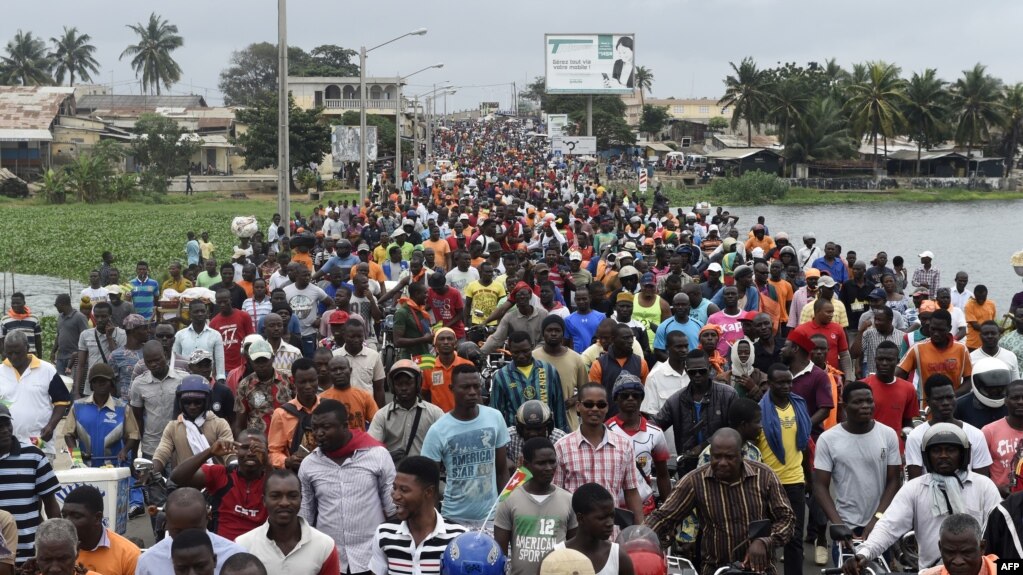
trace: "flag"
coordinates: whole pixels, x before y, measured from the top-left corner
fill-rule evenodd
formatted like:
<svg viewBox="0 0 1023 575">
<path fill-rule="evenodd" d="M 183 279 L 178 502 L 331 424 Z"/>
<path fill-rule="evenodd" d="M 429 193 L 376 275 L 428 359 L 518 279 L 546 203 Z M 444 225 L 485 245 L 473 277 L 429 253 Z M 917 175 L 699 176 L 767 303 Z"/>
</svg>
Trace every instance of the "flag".
<svg viewBox="0 0 1023 575">
<path fill-rule="evenodd" d="M 415 363 L 423 370 L 428 369 L 433 369 L 435 366 L 436 356 L 432 354 L 422 354 L 424 355 L 413 356 L 412 358 Z"/>
<path fill-rule="evenodd" d="M 503 501 L 507 499 L 515 489 L 522 485 L 525 482 L 532 478 L 531 473 L 524 467 L 519 467 L 509 480 L 499 496 L 498 501 Z"/>
</svg>

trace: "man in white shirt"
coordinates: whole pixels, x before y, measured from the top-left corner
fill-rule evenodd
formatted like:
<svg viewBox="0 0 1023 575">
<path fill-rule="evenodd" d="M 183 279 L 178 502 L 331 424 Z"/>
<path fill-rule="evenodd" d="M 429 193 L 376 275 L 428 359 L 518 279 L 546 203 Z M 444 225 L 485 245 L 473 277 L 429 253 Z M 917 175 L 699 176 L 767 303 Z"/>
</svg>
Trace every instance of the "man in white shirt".
<svg viewBox="0 0 1023 575">
<path fill-rule="evenodd" d="M 816 239 L 814 233 L 807 233 L 803 235 L 804 248 L 800 248 L 797 252 L 797 261 L 803 271 L 813 268 L 813 264 L 816 260 L 824 255 L 820 248 L 815 245 Z"/>
<path fill-rule="evenodd" d="M 998 345 L 1001 335 L 1001 329 L 995 321 L 987 321 L 982 324 L 980 329 L 981 347 L 970 353 L 971 363 L 975 366 L 981 360 L 985 358 L 994 358 L 1003 362 L 1010 371 L 1010 381 L 1020 380 L 1020 370 L 1017 356 L 1012 352 Z"/>
<path fill-rule="evenodd" d="M 668 361 L 657 363 L 648 373 L 645 385 L 645 393 L 640 409 L 649 419 L 657 414 L 670 397 L 688 386 L 689 378 L 685 370 L 685 363 L 688 352 L 688 338 L 684 332 L 678 331 L 672 331 L 666 336 Z M 669 451 L 672 457 L 676 457 L 677 453 L 673 434 L 665 434 Z"/>
<path fill-rule="evenodd" d="M 919 549 L 919 565 L 924 568 L 931 567 L 941 560 L 938 544 L 940 523 L 951 514 L 964 513 L 981 520 L 983 529 L 990 514 L 1001 501 L 998 489 L 988 477 L 969 471 L 970 441 L 962 429 L 950 423 L 933 424 L 924 437 L 922 445 L 927 473 L 908 482 L 899 490 L 885 512 L 879 518 L 866 540 L 857 548 L 855 557 L 846 561 L 844 568 L 848 575 L 858 575 L 868 562 L 879 556 L 908 531 L 914 529 Z"/>
<path fill-rule="evenodd" d="M 924 396 L 930 410 L 931 420 L 916 427 L 906 438 L 904 451 L 908 478 L 912 479 L 920 476 L 923 472 L 924 467 L 921 447 L 924 436 L 931 426 L 940 423 L 949 423 L 961 428 L 968 438 L 971 446 L 968 468 L 972 471 L 987 476 L 993 461 L 987 446 L 987 441 L 980 429 L 955 418 L 954 413 L 957 401 L 951 379 L 942 374 L 935 374 L 928 378 L 923 387 Z"/>
<path fill-rule="evenodd" d="M 190 487 L 179 487 L 168 496 L 165 506 L 167 537 L 149 548 L 138 559 L 135 575 L 175 575 L 174 566 L 171 559 L 172 545 L 175 537 L 185 530 L 197 529 L 206 530 L 208 518 L 206 500 L 198 490 Z M 215 575 L 219 575 L 225 561 L 235 554 L 244 553 L 245 549 L 235 543 L 212 532 L 207 532 L 216 560 Z"/>
<path fill-rule="evenodd" d="M 951 302 L 954 307 L 960 309 L 965 309 L 965 306 L 969 299 L 974 297 L 974 293 L 970 290 L 966 289 L 969 279 L 967 272 L 963 271 L 958 271 L 955 276 L 955 286 L 951 291 Z"/>
</svg>

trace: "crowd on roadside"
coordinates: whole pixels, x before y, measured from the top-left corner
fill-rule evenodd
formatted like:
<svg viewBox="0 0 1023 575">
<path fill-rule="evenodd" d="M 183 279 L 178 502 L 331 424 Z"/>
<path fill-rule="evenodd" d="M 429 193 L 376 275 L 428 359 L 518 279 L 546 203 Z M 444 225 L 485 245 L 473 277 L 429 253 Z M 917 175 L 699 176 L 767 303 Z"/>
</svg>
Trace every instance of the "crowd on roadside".
<svg viewBox="0 0 1023 575">
<path fill-rule="evenodd" d="M 597 573 L 633 573 L 633 558 L 613 539 L 621 527 L 643 523 L 656 534 L 665 553 L 689 558 L 702 574 L 739 561 L 752 571 L 771 572 L 776 549 L 787 575 L 802 573 L 806 548 L 817 565 L 840 565 L 852 573 L 892 549 L 908 531 L 915 531 L 921 569 L 942 563 L 943 520 L 970 514 L 978 523 L 949 521 L 958 532 L 985 530 L 983 554 L 1023 558 L 1016 532 L 1023 527 L 1023 378 L 1023 291 L 1002 317 L 984 287 L 959 270 L 950 286 L 937 254 L 922 250 L 917 267 L 881 251 L 867 261 L 808 230 L 784 231 L 784 222 L 744 222 L 726 210 L 668 208 L 664 196 L 604 186 L 595 165 L 552 157 L 548 144 L 511 120 L 459 124 L 436 135 L 440 169 L 426 176 L 376 174 L 382 198 L 323 206 L 249 226 L 230 250 L 190 232 L 180 262 L 137 262 L 122 276 L 115 254 L 105 253 L 79 297 L 58 296 L 56 341 L 44 341 L 37 316 L 16 293 L 0 323 L 4 360 L 0 370 L 0 526 L 8 556 L 0 558 L 0 574 L 56 561 L 103 575 L 168 575 L 182 564 L 202 573 L 439 573 L 450 543 L 469 529 L 490 532 L 515 575 L 539 574 L 545 556 L 563 548 L 582 552 Z M 168 537 L 145 551 L 104 525 L 101 494 L 92 487 L 76 487 L 59 506 L 52 458 L 64 450 L 77 466 L 128 466 L 135 457 L 149 459 L 176 487 L 165 502 Z M 131 516 L 145 512 L 142 489 L 132 489 Z M 749 524 L 770 519 L 770 530 L 750 539 Z"/>
</svg>

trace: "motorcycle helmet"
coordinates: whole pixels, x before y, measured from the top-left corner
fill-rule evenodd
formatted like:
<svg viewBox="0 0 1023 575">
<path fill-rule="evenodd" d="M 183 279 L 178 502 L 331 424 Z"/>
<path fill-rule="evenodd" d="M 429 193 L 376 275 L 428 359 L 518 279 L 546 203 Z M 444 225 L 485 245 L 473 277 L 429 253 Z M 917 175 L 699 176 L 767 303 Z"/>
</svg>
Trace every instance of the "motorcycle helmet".
<svg viewBox="0 0 1023 575">
<path fill-rule="evenodd" d="M 992 357 L 985 357 L 974 363 L 973 367 L 974 397 L 983 405 L 992 409 L 1003 408 L 1007 389 L 1011 376 L 1007 365 L 999 359 Z"/>
<path fill-rule="evenodd" d="M 201 397 L 205 399 L 205 404 L 204 411 L 210 410 L 211 387 L 208 381 L 201 376 L 192 374 L 185 377 L 179 385 L 175 393 L 174 411 L 176 416 L 183 412 L 181 401 L 185 398 Z"/>
<path fill-rule="evenodd" d="M 539 573 L 541 575 L 595 575 L 595 571 L 591 561 L 585 555 L 578 551 L 566 548 L 552 550 L 541 562 Z"/>
<path fill-rule="evenodd" d="M 617 539 L 618 544 L 629 557 L 633 565 L 635 575 L 667 575 L 667 562 L 655 533 L 648 527 L 641 525 L 633 525 L 622 530 Z"/>
<path fill-rule="evenodd" d="M 931 425 L 924 435 L 921 444 L 924 466 L 927 472 L 932 472 L 928 455 L 928 450 L 932 447 L 939 445 L 953 445 L 962 448 L 962 455 L 958 471 L 966 471 L 969 467 L 971 456 L 971 448 L 969 440 L 964 430 L 954 424 L 942 422 Z"/>
<path fill-rule="evenodd" d="M 544 403 L 538 400 L 528 400 L 522 404 L 516 412 L 515 423 L 516 430 L 520 438 L 525 438 L 524 432 L 528 428 L 535 429 L 539 427 L 545 427 L 548 438 L 554 429 L 553 415 L 549 407 Z"/>
<path fill-rule="evenodd" d="M 474 531 L 461 534 L 449 544 L 442 555 L 441 564 L 441 575 L 504 575 L 506 558 L 495 540 L 490 536 L 481 532 Z"/>
</svg>

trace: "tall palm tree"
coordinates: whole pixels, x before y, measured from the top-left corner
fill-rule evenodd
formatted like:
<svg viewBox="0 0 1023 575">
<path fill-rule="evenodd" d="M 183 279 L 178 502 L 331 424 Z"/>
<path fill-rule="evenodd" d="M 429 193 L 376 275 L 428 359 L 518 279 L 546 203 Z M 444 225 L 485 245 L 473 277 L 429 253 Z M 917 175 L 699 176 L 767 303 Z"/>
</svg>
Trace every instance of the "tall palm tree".
<svg viewBox="0 0 1023 575">
<path fill-rule="evenodd" d="M 183 39 L 178 34 L 178 27 L 152 12 L 147 24 L 140 23 L 127 26 L 139 36 L 139 43 L 129 46 L 121 53 L 120 60 L 127 56 L 132 56 L 131 64 L 138 78 L 141 73 L 141 83 L 144 90 L 148 93 L 154 89 L 158 96 L 161 92 L 161 86 L 168 88 L 180 79 L 181 69 L 171 56 L 171 52 L 183 45 Z"/>
<path fill-rule="evenodd" d="M 0 78 L 4 83 L 15 83 L 23 85 L 45 85 L 53 83 L 50 72 L 52 65 L 46 50 L 45 42 L 30 32 L 24 32 L 19 29 L 14 37 L 6 46 L 6 56 L 0 56 L 0 67 L 4 72 L 4 78 Z"/>
<path fill-rule="evenodd" d="M 635 70 L 635 87 L 639 90 L 640 106 L 642 111 L 645 104 L 644 97 L 644 92 L 652 92 L 652 84 L 654 80 L 654 76 L 651 70 L 644 66 L 637 66 Z"/>
<path fill-rule="evenodd" d="M 745 120 L 748 139 L 747 146 L 752 148 L 752 129 L 754 125 L 759 126 L 766 118 L 772 101 L 770 77 L 765 70 L 759 70 L 752 57 L 745 57 L 738 66 L 730 62 L 735 75 L 730 75 L 724 80 L 726 87 L 725 95 L 719 100 L 718 105 L 734 108 L 730 128 L 735 131 L 740 119 Z"/>
<path fill-rule="evenodd" d="M 849 124 L 842 110 L 842 106 L 830 97 L 816 97 L 808 103 L 799 121 L 794 128 L 790 138 L 791 144 L 786 146 L 786 158 L 793 163 L 826 160 L 847 159 L 855 156 L 858 147 L 848 128 Z"/>
<path fill-rule="evenodd" d="M 1004 97 L 1005 121 L 1003 125 L 1003 142 L 1002 149 L 1006 166 L 1005 176 L 1010 177 L 1014 164 L 1015 156 L 1023 139 L 1023 83 L 1018 83 L 1010 87 L 1006 87 Z"/>
<path fill-rule="evenodd" d="M 868 63 L 865 69 L 866 78 L 862 81 L 848 85 L 848 98 L 846 106 L 854 132 L 858 134 L 871 134 L 874 146 L 874 167 L 877 168 L 878 135 L 884 136 L 885 141 L 896 134 L 905 125 L 905 118 L 900 108 L 905 100 L 905 83 L 900 77 L 900 69 L 892 64 L 879 61 Z M 887 148 L 885 144 L 885 156 L 887 160 Z"/>
<path fill-rule="evenodd" d="M 972 70 L 964 70 L 962 78 L 958 79 L 952 88 L 953 108 L 957 115 L 957 126 L 954 139 L 960 144 L 967 143 L 967 170 L 969 173 L 969 159 L 976 142 L 988 140 L 990 133 L 990 127 L 1004 124 L 1004 108 L 1000 102 L 1002 85 L 1000 80 L 986 74 L 986 66 L 977 63 Z"/>
<path fill-rule="evenodd" d="M 73 27 L 69 28 L 65 26 L 61 38 L 50 38 L 54 50 L 49 54 L 54 63 L 54 69 L 55 79 L 58 84 L 63 84 L 65 74 L 68 74 L 69 86 L 73 86 L 76 74 L 81 81 L 91 81 L 91 74 L 97 74 L 99 70 L 98 64 L 93 55 L 96 49 L 91 43 L 91 36 L 87 34 L 79 34 L 77 28 Z"/>
<path fill-rule="evenodd" d="M 915 173 L 920 176 L 922 148 L 928 148 L 943 140 L 947 130 L 947 121 L 949 114 L 950 97 L 946 87 L 946 82 L 937 77 L 937 71 L 933 69 L 926 69 L 923 74 L 915 73 L 907 83 L 905 93 L 906 98 L 903 104 L 903 112 L 906 120 L 907 136 L 918 144 L 918 152 Z"/>
</svg>

